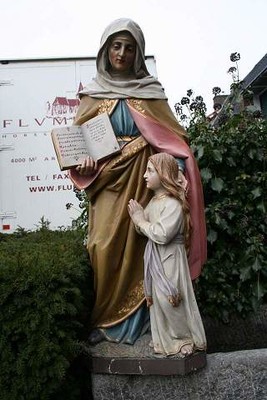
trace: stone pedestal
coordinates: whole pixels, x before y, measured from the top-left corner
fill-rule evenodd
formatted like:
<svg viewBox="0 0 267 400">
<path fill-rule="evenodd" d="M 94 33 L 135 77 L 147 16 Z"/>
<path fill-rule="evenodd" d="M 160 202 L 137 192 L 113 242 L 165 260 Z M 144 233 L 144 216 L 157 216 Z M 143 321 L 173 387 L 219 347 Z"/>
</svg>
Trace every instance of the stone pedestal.
<svg viewBox="0 0 267 400">
<path fill-rule="evenodd" d="M 95 400 L 263 400 L 267 399 L 267 349 L 259 349 L 257 350 L 242 351 L 227 353 L 218 353 L 207 355 L 207 363 L 205 367 L 185 375 L 177 374 L 175 368 L 172 375 L 160 374 L 146 375 L 140 371 L 136 374 L 121 374 L 121 370 L 116 373 L 100 373 L 92 372 L 92 399 Z M 161 369 L 165 364 L 159 364 Z"/>
<path fill-rule="evenodd" d="M 87 360 L 91 374 L 92 397 L 85 400 L 263 400 L 267 399 L 267 347 L 266 336 L 267 307 L 263 307 L 257 315 L 253 315 L 245 320 L 235 319 L 227 325 L 208 319 L 204 320 L 208 344 L 208 354 L 200 352 L 183 359 L 177 357 L 167 358 L 156 358 L 149 346 L 150 335 L 145 335 L 132 346 L 103 342 L 89 349 Z"/>
<path fill-rule="evenodd" d="M 117 344 L 104 341 L 95 346 L 90 348 L 91 358 L 90 356 L 89 367 L 93 374 L 140 375 L 185 375 L 204 367 L 206 364 L 206 352 L 197 352 L 189 356 L 185 357 L 176 356 L 168 357 L 157 356 L 149 346 L 149 342 L 151 341 L 151 336 L 147 334 L 136 341 L 135 345 Z"/>
</svg>

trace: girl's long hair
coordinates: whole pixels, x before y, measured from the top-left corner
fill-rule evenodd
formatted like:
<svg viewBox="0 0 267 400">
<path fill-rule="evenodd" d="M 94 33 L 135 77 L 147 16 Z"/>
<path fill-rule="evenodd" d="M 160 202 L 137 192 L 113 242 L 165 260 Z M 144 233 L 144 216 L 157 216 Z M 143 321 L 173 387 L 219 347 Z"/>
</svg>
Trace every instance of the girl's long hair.
<svg viewBox="0 0 267 400">
<path fill-rule="evenodd" d="M 184 234 L 185 246 L 187 251 L 189 250 L 190 234 L 191 229 L 190 214 L 189 205 L 186 196 L 185 190 L 179 182 L 179 168 L 176 159 L 172 156 L 166 153 L 158 153 L 149 157 L 149 160 L 153 165 L 159 176 L 161 183 L 164 188 L 168 193 L 179 201 L 182 207 L 183 212 L 184 216 Z"/>
</svg>

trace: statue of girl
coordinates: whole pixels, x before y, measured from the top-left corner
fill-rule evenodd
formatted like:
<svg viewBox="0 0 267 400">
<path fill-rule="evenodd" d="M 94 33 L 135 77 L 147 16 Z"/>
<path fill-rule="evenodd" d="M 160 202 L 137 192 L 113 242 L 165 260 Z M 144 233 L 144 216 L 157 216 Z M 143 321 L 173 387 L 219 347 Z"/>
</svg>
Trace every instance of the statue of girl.
<svg viewBox="0 0 267 400">
<path fill-rule="evenodd" d="M 153 196 L 145 209 L 135 200 L 131 199 L 128 206 L 128 211 L 138 233 L 145 235 L 148 239 L 144 255 L 144 291 L 150 312 L 152 340 L 151 345 L 155 353 L 167 356 L 178 354 L 183 356 L 192 354 L 193 350 L 205 350 L 206 346 L 205 334 L 201 318 L 195 297 L 189 270 L 187 255 L 190 243 L 190 218 L 189 207 L 186 197 L 186 192 L 179 177 L 178 165 L 174 157 L 165 153 L 158 153 L 149 158 L 144 178 L 148 189 L 153 190 Z"/>
</svg>

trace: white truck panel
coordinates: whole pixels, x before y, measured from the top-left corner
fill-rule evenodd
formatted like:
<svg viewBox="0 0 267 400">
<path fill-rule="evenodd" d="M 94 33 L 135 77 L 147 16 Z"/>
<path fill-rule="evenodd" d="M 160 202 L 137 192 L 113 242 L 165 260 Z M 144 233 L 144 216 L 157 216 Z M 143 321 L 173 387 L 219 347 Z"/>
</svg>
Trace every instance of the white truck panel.
<svg viewBox="0 0 267 400">
<path fill-rule="evenodd" d="M 0 66 L 0 232 L 12 233 L 19 227 L 34 230 L 42 217 L 50 222 L 50 229 L 71 226 L 72 220 L 79 216 L 78 201 L 73 190 L 73 186 L 68 177 L 67 171 L 61 172 L 58 166 L 50 135 L 52 128 L 71 124 L 78 106 L 77 93 L 81 84 L 84 86 L 96 75 L 95 58 L 26 60 L 1 61 Z M 147 56 L 147 66 L 151 74 L 156 76 L 155 58 Z M 71 203 L 75 206 L 67 210 L 66 203 Z"/>
</svg>

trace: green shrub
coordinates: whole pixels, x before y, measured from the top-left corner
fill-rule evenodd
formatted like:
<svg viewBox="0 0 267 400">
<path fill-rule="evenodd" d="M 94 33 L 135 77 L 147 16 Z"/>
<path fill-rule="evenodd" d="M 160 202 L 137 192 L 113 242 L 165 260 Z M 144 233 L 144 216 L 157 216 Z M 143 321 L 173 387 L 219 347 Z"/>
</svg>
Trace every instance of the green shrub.
<svg viewBox="0 0 267 400">
<path fill-rule="evenodd" d="M 4 400 L 39 400 L 56 398 L 80 399 L 82 371 L 77 372 L 75 365 L 81 350 L 81 342 L 88 332 L 89 306 L 92 301 L 91 280 L 89 273 L 87 253 L 83 245 L 83 235 L 77 231 L 49 231 L 44 225 L 39 231 L 28 233 L 20 229 L 15 235 L 1 236 L 0 249 L 0 351 L 1 355 L 0 372 L 0 398 Z"/>
<path fill-rule="evenodd" d="M 202 177 L 206 207 L 206 215 L 208 234 L 208 261 L 199 282 L 199 297 L 205 311 L 211 315 L 227 320 L 230 314 L 239 314 L 245 317 L 250 311 L 257 309 L 264 299 L 267 291 L 266 282 L 267 273 L 266 208 L 266 187 L 267 175 L 266 168 L 267 126 L 266 121 L 256 119 L 250 115 L 245 113 L 232 116 L 222 125 L 213 130 L 203 124 L 193 126 L 189 129 L 192 146 L 197 157 Z"/>
<path fill-rule="evenodd" d="M 202 103 L 203 99 L 200 95 L 194 99 L 192 91 L 188 91 L 187 95 L 176 106 L 176 111 L 186 121 L 191 146 L 198 162 L 201 174 L 205 199 L 205 206 L 208 240 L 208 260 L 196 285 L 198 301 L 203 312 L 213 317 L 228 321 L 230 315 L 240 315 L 244 318 L 250 312 L 257 309 L 266 298 L 267 288 L 266 283 L 267 271 L 266 202 L 267 174 L 266 169 L 267 125 L 258 112 L 251 113 L 243 107 L 241 94 L 242 84 L 238 82 L 231 85 L 232 92 L 217 119 L 215 124 L 210 124 L 205 115 L 205 107 Z"/>
</svg>

